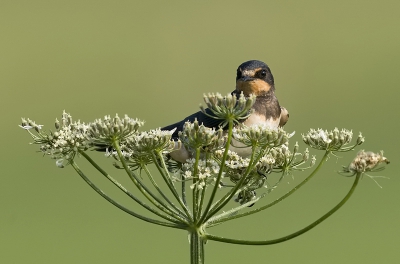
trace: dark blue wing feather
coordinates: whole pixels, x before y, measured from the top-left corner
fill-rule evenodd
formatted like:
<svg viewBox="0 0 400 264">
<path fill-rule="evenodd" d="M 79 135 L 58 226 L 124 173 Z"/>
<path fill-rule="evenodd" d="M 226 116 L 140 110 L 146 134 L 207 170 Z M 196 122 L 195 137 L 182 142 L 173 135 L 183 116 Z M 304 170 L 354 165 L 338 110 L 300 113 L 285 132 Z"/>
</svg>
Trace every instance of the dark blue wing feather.
<svg viewBox="0 0 400 264">
<path fill-rule="evenodd" d="M 223 122 L 225 120 L 217 119 L 213 118 L 208 115 L 212 116 L 214 116 L 211 110 L 207 108 L 205 111 L 206 111 L 207 115 L 202 112 L 202 111 L 197 112 L 185 118 L 181 121 L 161 128 L 161 130 L 171 130 L 175 128 L 176 128 L 172 136 L 173 139 L 177 140 L 178 138 L 178 133 L 183 130 L 184 123 L 188 121 L 193 122 L 194 122 L 196 118 L 200 125 L 202 124 L 207 127 L 218 129 Z"/>
</svg>

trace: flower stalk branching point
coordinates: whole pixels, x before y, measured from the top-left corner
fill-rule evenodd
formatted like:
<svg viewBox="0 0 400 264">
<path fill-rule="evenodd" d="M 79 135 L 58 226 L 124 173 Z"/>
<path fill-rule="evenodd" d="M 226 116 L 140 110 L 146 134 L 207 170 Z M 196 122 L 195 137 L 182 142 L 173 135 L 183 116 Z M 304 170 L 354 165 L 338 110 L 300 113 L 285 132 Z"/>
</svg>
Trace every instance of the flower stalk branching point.
<svg viewBox="0 0 400 264">
<path fill-rule="evenodd" d="M 222 125 L 218 128 L 209 128 L 197 120 L 185 123 L 181 129 L 178 142 L 173 136 L 176 131 L 156 129 L 145 131 L 140 130 L 145 122 L 129 117 L 109 116 L 86 123 L 73 120 L 70 114 L 64 111 L 60 120 L 56 119 L 53 130 L 45 131 L 43 126 L 28 118 L 23 118 L 20 127 L 28 132 L 33 139 L 32 144 L 37 144 L 41 153 L 56 160 L 56 165 L 61 168 L 70 166 L 91 188 L 108 202 L 134 217 L 152 224 L 183 230 L 189 233 L 190 264 L 204 263 L 205 241 L 212 240 L 228 243 L 251 245 L 268 245 L 284 242 L 307 232 L 326 219 L 345 204 L 353 194 L 362 175 L 381 170 L 389 162 L 382 152 L 377 153 L 361 150 L 350 164 L 343 168 L 340 173 L 349 176 L 355 176 L 353 184 L 346 196 L 334 207 L 322 216 L 303 228 L 279 238 L 273 238 L 257 241 L 222 237 L 209 233 L 210 228 L 238 218 L 251 216 L 278 204 L 292 195 L 320 172 L 323 165 L 331 154 L 351 151 L 366 141 L 361 132 L 355 141 L 351 130 L 334 128 L 333 130 L 311 129 L 301 137 L 307 147 L 301 147 L 298 142 L 291 143 L 294 133 L 288 133 L 282 128 L 272 128 L 262 124 L 250 126 L 244 125 L 244 121 L 252 114 L 256 96 L 252 95 L 247 96 L 232 94 L 225 95 L 210 93 L 203 96 L 207 108 L 201 106 L 201 112 L 217 120 Z M 132 200 L 133 205 L 126 207 L 121 205 L 97 186 L 78 165 L 80 161 L 89 163 L 104 177 Z M 93 150 L 104 151 L 107 158 L 131 180 L 130 185 L 124 186 L 113 177 L 92 156 Z M 298 172 L 310 170 L 309 175 L 303 178 L 297 185 L 278 198 L 271 200 L 269 194 L 278 188 L 288 174 L 294 177 L 301 177 Z M 171 153 L 182 147 L 189 152 L 188 157 L 182 162 L 171 160 Z M 322 156 L 317 163 L 317 157 L 309 151 L 322 151 Z M 139 213 L 135 205 L 146 209 L 145 213 Z"/>
</svg>

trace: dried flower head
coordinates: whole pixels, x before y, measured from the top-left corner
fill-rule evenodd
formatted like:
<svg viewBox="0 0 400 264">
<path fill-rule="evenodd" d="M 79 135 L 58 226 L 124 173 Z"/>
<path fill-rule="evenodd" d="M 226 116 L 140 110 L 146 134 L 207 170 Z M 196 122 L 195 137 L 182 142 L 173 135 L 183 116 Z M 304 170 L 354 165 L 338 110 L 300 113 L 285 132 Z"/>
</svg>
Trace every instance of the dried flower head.
<svg viewBox="0 0 400 264">
<path fill-rule="evenodd" d="M 391 163 L 387 159 L 387 158 L 383 156 L 383 150 L 378 153 L 370 152 L 371 151 L 365 152 L 364 150 L 360 150 L 354 160 L 351 162 L 349 166 L 344 168 L 344 172 L 348 172 L 353 174 L 360 173 L 371 172 L 379 170 L 383 168 L 378 166 L 382 164 L 387 164 Z"/>
</svg>

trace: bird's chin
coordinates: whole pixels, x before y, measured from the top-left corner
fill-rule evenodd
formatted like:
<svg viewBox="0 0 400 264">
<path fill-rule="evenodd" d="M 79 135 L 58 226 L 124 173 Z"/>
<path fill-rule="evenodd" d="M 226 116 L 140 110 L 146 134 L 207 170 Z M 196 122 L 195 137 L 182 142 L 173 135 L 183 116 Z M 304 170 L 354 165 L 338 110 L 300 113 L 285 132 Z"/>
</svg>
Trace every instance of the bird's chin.
<svg viewBox="0 0 400 264">
<path fill-rule="evenodd" d="M 236 84 L 236 91 L 238 91 L 238 93 L 243 92 L 244 96 L 249 96 L 250 94 L 254 94 L 257 96 L 262 95 L 266 93 L 271 89 L 271 85 L 264 81 L 259 79 L 252 79 L 254 80 L 250 80 L 244 81 L 238 80 Z"/>
</svg>

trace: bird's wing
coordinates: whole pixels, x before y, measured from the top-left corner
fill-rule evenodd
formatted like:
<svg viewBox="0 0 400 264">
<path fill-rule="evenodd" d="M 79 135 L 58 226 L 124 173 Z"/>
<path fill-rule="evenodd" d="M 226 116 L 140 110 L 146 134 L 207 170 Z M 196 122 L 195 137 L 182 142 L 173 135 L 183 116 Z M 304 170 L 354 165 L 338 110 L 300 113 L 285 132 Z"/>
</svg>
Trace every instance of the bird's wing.
<svg viewBox="0 0 400 264">
<path fill-rule="evenodd" d="M 281 107 L 281 111 L 280 120 L 279 126 L 282 127 L 286 124 L 289 118 L 289 114 L 288 110 L 284 107 Z"/>
<path fill-rule="evenodd" d="M 214 116 L 211 110 L 207 108 L 205 111 L 208 115 L 206 115 L 206 114 L 201 111 L 195 113 L 185 118 L 181 121 L 161 128 L 161 130 L 172 130 L 176 128 L 176 129 L 172 135 L 172 138 L 176 140 L 178 139 L 178 132 L 183 131 L 183 127 L 185 123 L 185 122 L 190 121 L 188 122 L 193 122 L 197 119 L 200 125 L 202 124 L 206 127 L 218 129 L 221 124 L 222 124 L 224 120 L 212 118 L 213 117 L 207 116 L 209 115 Z"/>
</svg>

